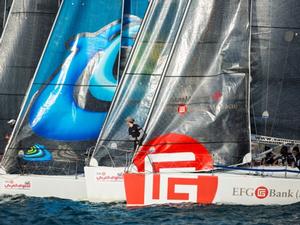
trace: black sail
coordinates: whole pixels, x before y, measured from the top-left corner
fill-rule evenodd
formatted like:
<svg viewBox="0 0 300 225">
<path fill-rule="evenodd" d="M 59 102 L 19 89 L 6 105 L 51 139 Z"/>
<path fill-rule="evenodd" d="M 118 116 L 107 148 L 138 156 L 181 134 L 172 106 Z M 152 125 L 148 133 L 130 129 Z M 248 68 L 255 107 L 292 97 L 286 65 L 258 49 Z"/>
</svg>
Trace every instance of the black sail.
<svg viewBox="0 0 300 225">
<path fill-rule="evenodd" d="M 7 121 L 11 119 L 17 119 L 18 114 L 29 83 L 34 74 L 35 68 L 36 68 L 46 42 L 58 9 L 58 2 L 51 0 L 18 0 L 13 2 L 10 14 L 0 45 L 0 103 L 1 107 L 0 114 L 0 153 L 3 153 L 7 140 L 4 139 L 5 134 L 12 132 L 8 125 Z M 7 1 L 7 8 L 10 2 L 12 1 Z M 5 2 L 1 1 L 1 7 Z"/>
<path fill-rule="evenodd" d="M 251 124 L 252 134 L 281 138 L 300 140 L 300 104 L 297 97 L 300 93 L 300 71 L 299 67 L 300 51 L 300 1 L 296 0 L 253 0 L 251 59 Z"/>
<path fill-rule="evenodd" d="M 3 30 L 5 26 L 9 12 L 11 7 L 12 1 L 13 0 L 4 0 L 0 1 L 0 37 L 1 35 Z"/>
<path fill-rule="evenodd" d="M 249 42 L 249 1 L 238 0 L 214 1 L 210 0 L 204 1 L 162 1 L 156 0 L 152 5 L 144 27 L 137 42 L 136 48 L 127 69 L 107 120 L 106 125 L 99 139 L 94 156 L 98 161 L 98 165 L 110 165 L 123 166 L 128 162 L 128 158 L 133 147 L 132 141 L 128 139 L 127 126 L 124 121 L 127 116 L 133 117 L 138 124 L 143 127 L 146 134 L 145 138 L 138 154 L 144 150 L 154 153 L 161 149 L 169 149 L 176 145 L 176 151 L 181 152 L 198 144 L 207 149 L 215 164 L 229 165 L 241 163 L 244 157 L 249 151 L 249 138 L 250 134 L 248 106 Z"/>
</svg>

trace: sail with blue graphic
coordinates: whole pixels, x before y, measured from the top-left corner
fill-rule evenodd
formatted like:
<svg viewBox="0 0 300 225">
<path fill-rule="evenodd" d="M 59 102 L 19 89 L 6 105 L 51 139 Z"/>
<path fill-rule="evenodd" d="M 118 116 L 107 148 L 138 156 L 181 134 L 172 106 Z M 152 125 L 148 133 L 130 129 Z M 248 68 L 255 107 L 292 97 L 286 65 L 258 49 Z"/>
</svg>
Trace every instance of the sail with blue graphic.
<svg viewBox="0 0 300 225">
<path fill-rule="evenodd" d="M 126 34 L 126 38 L 134 40 L 139 28 L 142 18 L 140 17 L 144 12 L 149 1 L 142 1 L 146 6 L 136 9 L 137 15 L 123 14 L 123 1 L 119 0 L 111 1 L 108 5 L 106 0 L 75 0 L 73 1 L 64 1 L 61 6 L 60 11 L 37 70 L 15 128 L 13 137 L 6 151 L 2 165 L 6 170 L 10 171 L 16 155 L 20 150 L 27 152 L 36 147 L 46 155 L 46 151 L 52 155 L 44 161 L 52 160 L 53 171 L 46 170 L 48 174 L 72 174 L 83 171 L 85 152 L 94 145 L 99 134 L 108 111 L 118 82 L 120 66 L 120 58 L 119 54 L 121 47 L 122 34 Z M 45 166 L 41 166 L 41 171 L 37 170 L 35 164 L 35 170 L 31 173 L 44 173 Z M 133 42 L 125 41 L 127 49 L 132 47 Z M 43 162 L 43 160 L 39 160 L 35 157 L 36 161 Z"/>
</svg>

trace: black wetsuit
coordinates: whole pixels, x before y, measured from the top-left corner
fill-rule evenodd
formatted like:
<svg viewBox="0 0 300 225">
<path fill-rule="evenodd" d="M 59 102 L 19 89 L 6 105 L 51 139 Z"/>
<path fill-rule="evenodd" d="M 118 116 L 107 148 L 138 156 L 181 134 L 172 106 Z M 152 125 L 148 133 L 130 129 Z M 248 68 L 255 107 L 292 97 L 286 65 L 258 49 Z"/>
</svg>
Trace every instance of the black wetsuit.
<svg viewBox="0 0 300 225">
<path fill-rule="evenodd" d="M 292 154 L 290 153 L 286 154 L 283 154 L 279 156 L 274 160 L 277 161 L 280 159 L 282 160 L 283 165 L 287 165 L 286 164 L 290 166 L 294 160 Z"/>
<path fill-rule="evenodd" d="M 300 171 L 300 153 L 299 153 L 295 156 L 293 156 L 294 166 L 298 168 Z"/>
<path fill-rule="evenodd" d="M 141 132 L 140 132 L 142 129 L 139 125 L 135 124 L 133 124 L 133 126 L 128 128 L 128 132 L 130 136 L 134 139 L 134 149 L 135 151 L 139 143 L 139 139 L 138 139 L 140 136 Z"/>
</svg>

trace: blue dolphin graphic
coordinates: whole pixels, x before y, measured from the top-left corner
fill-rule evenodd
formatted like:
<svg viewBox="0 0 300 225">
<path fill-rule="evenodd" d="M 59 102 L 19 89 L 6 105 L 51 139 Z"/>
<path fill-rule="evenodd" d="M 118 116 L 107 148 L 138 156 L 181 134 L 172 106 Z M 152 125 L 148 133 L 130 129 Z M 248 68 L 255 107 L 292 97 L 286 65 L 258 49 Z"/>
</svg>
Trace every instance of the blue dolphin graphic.
<svg viewBox="0 0 300 225">
<path fill-rule="evenodd" d="M 77 35 L 68 42 L 70 53 L 65 60 L 61 67 L 48 84 L 40 92 L 37 98 L 32 105 L 29 114 L 29 123 L 32 129 L 36 134 L 49 139 L 65 141 L 71 141 L 92 140 L 97 139 L 107 113 L 106 111 L 102 112 L 89 111 L 81 107 L 74 99 L 73 92 L 77 81 L 81 75 L 87 72 L 91 63 L 94 63 L 94 68 L 90 77 L 90 93 L 97 99 L 104 101 L 111 101 L 115 90 L 116 81 L 113 76 L 113 66 L 118 54 L 121 39 L 120 37 L 121 25 L 119 21 L 115 21 L 94 33 L 82 33 Z M 100 60 L 96 61 L 97 57 L 100 53 Z M 128 23 L 133 19 L 127 19 Z"/>
</svg>

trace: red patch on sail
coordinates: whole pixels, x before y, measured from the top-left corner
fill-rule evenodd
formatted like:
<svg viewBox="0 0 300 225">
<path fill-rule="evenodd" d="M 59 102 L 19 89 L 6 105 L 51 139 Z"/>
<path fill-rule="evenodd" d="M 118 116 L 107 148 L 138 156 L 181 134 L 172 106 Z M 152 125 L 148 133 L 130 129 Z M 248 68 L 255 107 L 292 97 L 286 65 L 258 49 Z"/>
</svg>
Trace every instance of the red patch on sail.
<svg viewBox="0 0 300 225">
<path fill-rule="evenodd" d="M 223 94 L 219 91 L 217 91 L 212 95 L 212 99 L 217 102 L 221 99 L 222 95 Z"/>
<path fill-rule="evenodd" d="M 178 106 L 178 112 L 180 115 L 184 115 L 187 111 L 187 105 L 183 104 L 182 104 Z"/>
<path fill-rule="evenodd" d="M 133 160 L 134 165 L 136 166 L 139 172 L 145 172 L 145 160 L 148 155 L 154 155 L 164 153 L 192 153 L 195 158 L 188 160 L 181 159 L 182 154 L 178 154 L 178 158 L 176 161 L 167 159 L 157 162 L 153 162 L 151 165 L 154 173 L 159 172 L 161 168 L 195 168 L 195 170 L 208 170 L 213 168 L 213 161 L 212 157 L 207 149 L 200 143 L 196 140 L 189 136 L 180 134 L 171 133 L 169 134 L 163 135 L 153 139 L 148 142 L 141 147 L 136 155 Z"/>
</svg>

